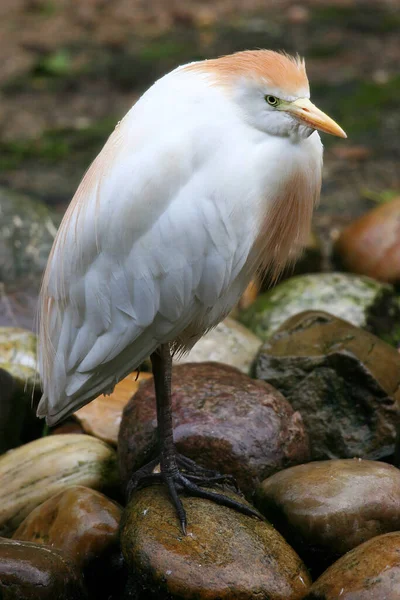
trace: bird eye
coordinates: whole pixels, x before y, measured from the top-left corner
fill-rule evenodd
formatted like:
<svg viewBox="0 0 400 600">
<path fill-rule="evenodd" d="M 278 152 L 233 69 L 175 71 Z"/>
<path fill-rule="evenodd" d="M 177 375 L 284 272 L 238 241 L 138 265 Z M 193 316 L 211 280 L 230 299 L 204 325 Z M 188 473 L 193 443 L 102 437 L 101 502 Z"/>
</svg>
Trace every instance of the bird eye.
<svg viewBox="0 0 400 600">
<path fill-rule="evenodd" d="M 265 98 L 266 102 L 270 105 L 272 106 L 276 106 L 278 103 L 278 99 L 274 96 L 270 95 L 266 95 Z"/>
</svg>

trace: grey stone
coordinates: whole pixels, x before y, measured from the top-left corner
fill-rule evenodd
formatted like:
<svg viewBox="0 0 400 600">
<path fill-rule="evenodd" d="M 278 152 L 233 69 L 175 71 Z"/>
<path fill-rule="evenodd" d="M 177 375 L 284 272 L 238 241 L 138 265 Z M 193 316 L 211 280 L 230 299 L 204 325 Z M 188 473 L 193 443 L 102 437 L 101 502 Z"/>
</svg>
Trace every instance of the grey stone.
<svg viewBox="0 0 400 600">
<path fill-rule="evenodd" d="M 230 365 L 240 369 L 243 373 L 248 373 L 259 349 L 262 343 L 258 337 L 240 323 L 232 318 L 228 317 L 198 341 L 192 350 L 186 355 L 173 361 L 177 364 L 193 362 L 204 362 L 209 361 L 218 362 Z"/>
</svg>

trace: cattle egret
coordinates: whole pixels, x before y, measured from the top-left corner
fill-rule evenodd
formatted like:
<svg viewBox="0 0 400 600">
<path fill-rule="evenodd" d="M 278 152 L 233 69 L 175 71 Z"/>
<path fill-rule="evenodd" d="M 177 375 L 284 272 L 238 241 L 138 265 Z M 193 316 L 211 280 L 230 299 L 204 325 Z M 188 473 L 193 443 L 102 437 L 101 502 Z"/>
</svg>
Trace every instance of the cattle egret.
<svg viewBox="0 0 400 600">
<path fill-rule="evenodd" d="M 220 322 L 230 312 L 256 271 L 267 270 L 274 279 L 308 239 L 313 208 L 321 190 L 322 145 L 316 129 L 344 138 L 344 130 L 309 101 L 309 86 L 303 59 L 265 50 L 241 52 L 220 58 L 187 64 L 161 78 L 140 98 L 115 129 L 85 175 L 65 215 L 53 245 L 41 288 L 39 366 L 44 391 L 37 412 L 53 425 L 102 393 L 110 393 L 116 384 L 151 355 L 156 395 L 160 456 L 133 476 L 131 489 L 154 481 L 165 482 L 185 532 L 186 518 L 179 492 L 204 497 L 253 515 L 253 510 L 221 494 L 199 486 L 222 481 L 227 477 L 205 469 L 174 451 L 171 406 L 171 356 L 190 349 L 203 334 Z M 160 473 L 152 472 L 159 461 Z"/>
</svg>

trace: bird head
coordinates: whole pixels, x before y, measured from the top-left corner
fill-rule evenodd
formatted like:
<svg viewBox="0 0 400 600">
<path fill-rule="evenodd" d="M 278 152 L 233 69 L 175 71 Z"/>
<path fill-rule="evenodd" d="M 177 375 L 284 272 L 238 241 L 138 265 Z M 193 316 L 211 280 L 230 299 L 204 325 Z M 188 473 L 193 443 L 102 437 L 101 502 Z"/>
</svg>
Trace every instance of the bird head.
<svg viewBox="0 0 400 600">
<path fill-rule="evenodd" d="M 241 111 L 246 121 L 257 129 L 272 135 L 298 139 L 307 138 L 315 129 L 338 137 L 347 138 L 346 134 L 338 124 L 310 101 L 310 93 L 308 80 L 303 59 L 268 50 L 240 52 L 227 56 L 190 65 L 189 68 L 199 69 L 210 76 L 210 81 L 219 86 L 226 92 Z"/>
</svg>

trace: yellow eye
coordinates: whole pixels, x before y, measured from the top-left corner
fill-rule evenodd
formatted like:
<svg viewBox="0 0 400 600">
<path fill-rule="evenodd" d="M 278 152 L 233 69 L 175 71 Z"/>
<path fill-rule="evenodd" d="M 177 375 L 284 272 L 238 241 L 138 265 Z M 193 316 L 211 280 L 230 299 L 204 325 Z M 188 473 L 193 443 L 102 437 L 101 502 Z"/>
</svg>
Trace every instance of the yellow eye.
<svg viewBox="0 0 400 600">
<path fill-rule="evenodd" d="M 265 98 L 266 102 L 270 105 L 272 106 L 276 106 L 278 104 L 279 100 L 274 96 L 270 95 L 266 95 Z"/>
</svg>

